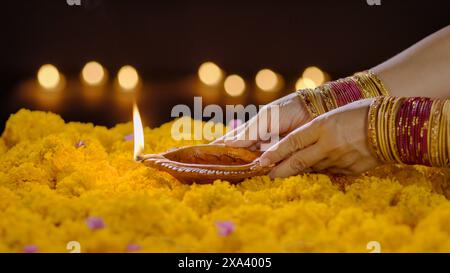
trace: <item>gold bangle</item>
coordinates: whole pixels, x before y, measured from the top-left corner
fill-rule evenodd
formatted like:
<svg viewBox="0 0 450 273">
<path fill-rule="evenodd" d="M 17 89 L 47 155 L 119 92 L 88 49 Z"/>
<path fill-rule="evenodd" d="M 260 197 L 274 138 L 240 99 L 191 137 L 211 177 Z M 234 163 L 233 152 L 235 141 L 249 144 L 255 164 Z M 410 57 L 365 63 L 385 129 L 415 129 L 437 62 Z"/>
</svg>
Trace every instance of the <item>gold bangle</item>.
<svg viewBox="0 0 450 273">
<path fill-rule="evenodd" d="M 343 103 L 355 100 L 360 97 L 356 92 L 355 87 L 348 87 L 351 85 L 356 84 L 357 88 L 360 90 L 362 98 L 371 98 L 380 96 L 382 93 L 379 88 L 384 87 L 382 83 L 376 76 L 376 75 L 369 71 L 365 71 L 363 72 L 359 72 L 352 76 L 342 79 L 337 80 L 337 83 L 342 86 L 347 86 L 351 92 L 349 93 L 342 94 L 342 100 L 338 100 L 337 95 L 343 92 L 334 91 L 332 84 L 326 83 L 314 89 L 308 88 L 296 91 L 300 98 L 304 103 L 309 113 L 312 117 L 316 117 L 324 113 L 332 110 L 338 107 L 338 102 Z"/>
<path fill-rule="evenodd" d="M 304 89 L 296 91 L 297 93 L 301 99 L 305 104 L 308 111 L 313 118 L 317 117 L 319 114 L 317 110 L 314 105 L 313 101 L 311 100 L 310 93 L 312 93 L 312 89 Z"/>
<path fill-rule="evenodd" d="M 378 143 L 382 160 L 384 163 L 386 160 L 386 159 L 384 151 L 384 141 L 382 132 L 383 128 L 382 130 L 383 117 L 384 118 L 382 114 L 384 110 L 385 104 L 385 100 L 384 97 L 381 101 L 381 104 L 377 114 L 377 133 Z"/>
<path fill-rule="evenodd" d="M 386 108 L 384 114 L 384 119 L 383 121 L 384 125 L 382 129 L 383 129 L 384 138 L 385 142 L 385 148 L 386 158 L 388 162 L 395 162 L 395 158 L 393 154 L 393 152 L 391 148 L 390 131 L 390 124 L 391 116 L 393 115 L 392 110 L 396 97 L 385 97 L 386 103 Z"/>
<path fill-rule="evenodd" d="M 365 74 L 366 78 L 367 77 L 366 81 L 367 81 L 368 86 L 370 86 L 370 89 L 372 93 L 372 96 L 382 96 L 382 93 L 380 91 L 371 79 L 368 74 Z"/>
<path fill-rule="evenodd" d="M 320 88 L 315 88 L 313 92 L 313 95 L 315 99 L 315 104 L 317 108 L 318 113 L 321 114 L 326 113 L 326 107 L 322 98 L 321 91 L 320 93 Z"/>
<path fill-rule="evenodd" d="M 441 121 L 439 127 L 440 131 L 439 138 L 439 152 L 441 165 L 439 166 L 446 167 L 448 164 L 447 147 L 447 142 L 448 134 L 447 127 L 448 119 L 447 110 L 448 104 L 448 100 L 444 100 L 442 106 Z"/>
<path fill-rule="evenodd" d="M 434 100 L 433 102 L 431 114 L 430 125 L 429 137 L 428 138 L 429 142 L 428 147 L 429 145 L 430 157 L 430 165 L 433 166 L 439 166 L 438 144 L 439 136 L 439 127 L 441 115 L 441 100 Z"/>
<path fill-rule="evenodd" d="M 332 90 L 331 86 L 328 84 L 325 85 L 328 87 L 326 87 L 329 92 L 329 93 L 331 97 L 331 99 L 333 103 L 333 109 L 339 108 L 338 107 L 337 99 L 333 91 Z"/>
<path fill-rule="evenodd" d="M 381 80 L 373 71 L 369 70 L 368 69 L 367 73 L 369 77 L 378 88 L 379 92 L 380 90 L 380 95 L 384 96 L 388 96 L 389 94 L 388 90 L 387 89 Z"/>
<path fill-rule="evenodd" d="M 383 134 L 383 141 L 384 139 L 383 147 L 385 155 L 385 158 L 386 162 L 392 162 L 393 160 L 391 157 L 390 152 L 390 148 L 389 141 L 388 136 L 389 138 L 389 129 L 388 124 L 391 107 L 391 101 L 394 97 L 385 97 L 385 104 L 384 109 L 382 113 L 383 119 L 382 121 L 383 125 L 381 133 Z"/>
<path fill-rule="evenodd" d="M 354 81 L 361 91 L 363 99 L 364 98 L 368 98 L 372 97 L 368 89 L 365 85 L 359 78 L 356 73 L 355 75 L 351 77 L 353 81 Z"/>
<path fill-rule="evenodd" d="M 446 153 L 447 157 L 446 163 L 445 167 L 450 167 L 450 136 L 449 138 L 450 130 L 450 100 L 447 99 L 445 102 L 443 113 L 445 116 L 446 114 L 446 122 L 445 126 L 446 130 L 445 136 L 447 140 L 446 143 L 446 149 L 444 149 L 444 153 Z"/>
<path fill-rule="evenodd" d="M 401 163 L 401 160 L 399 156 L 398 151 L 396 133 L 396 120 L 398 111 L 401 105 L 404 100 L 404 98 L 395 98 L 393 103 L 392 106 L 389 119 L 389 143 L 392 156 L 394 162 Z"/>
<path fill-rule="evenodd" d="M 385 130 L 385 126 L 384 124 L 386 119 L 385 115 L 387 106 L 389 101 L 389 98 L 383 98 L 382 103 L 379 110 L 378 111 L 378 126 L 377 131 L 378 133 L 379 145 L 383 161 L 388 163 L 389 159 L 387 153 L 386 147 Z"/>
<path fill-rule="evenodd" d="M 366 98 L 375 97 L 380 96 L 381 94 L 376 86 L 370 78 L 367 72 L 359 72 L 354 75 L 357 80 L 364 91 Z"/>
<path fill-rule="evenodd" d="M 332 95 L 331 93 L 332 93 L 330 89 L 328 84 L 321 85 L 323 86 L 318 87 L 320 91 L 319 91 L 322 96 L 322 100 L 324 101 L 326 108 L 327 112 L 337 108 Z"/>
<path fill-rule="evenodd" d="M 380 154 L 379 144 L 377 136 L 377 118 L 378 110 L 382 102 L 383 98 L 379 97 L 380 98 L 375 98 L 372 102 L 369 108 L 368 117 L 368 136 L 369 146 L 372 153 L 377 159 L 382 160 L 382 158 Z"/>
</svg>

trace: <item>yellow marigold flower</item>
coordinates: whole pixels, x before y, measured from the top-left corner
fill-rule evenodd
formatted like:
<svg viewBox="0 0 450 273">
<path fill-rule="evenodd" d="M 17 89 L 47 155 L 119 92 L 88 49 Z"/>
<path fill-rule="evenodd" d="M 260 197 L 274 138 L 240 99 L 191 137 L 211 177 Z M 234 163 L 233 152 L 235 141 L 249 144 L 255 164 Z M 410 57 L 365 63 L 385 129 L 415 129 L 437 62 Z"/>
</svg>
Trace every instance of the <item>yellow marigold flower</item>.
<svg viewBox="0 0 450 273">
<path fill-rule="evenodd" d="M 209 185 L 184 185 L 167 173 L 146 167 L 132 159 L 133 142 L 129 140 L 134 128 L 131 123 L 119 124 L 112 128 L 75 122 L 65 123 L 58 115 L 37 111 L 21 110 L 11 116 L 0 139 L 0 252 L 70 252 L 74 242 L 81 252 L 320 252 L 369 252 L 374 243 L 383 252 L 450 252 L 450 170 L 415 166 L 384 166 L 357 177 L 341 177 L 322 174 L 302 174 L 288 178 L 271 180 L 266 176 L 250 178 L 237 185 L 232 185 L 226 181 L 217 181 Z M 171 125 L 184 120 L 201 126 L 201 122 L 182 118 L 153 129 L 144 128 L 146 153 L 158 153 L 174 147 L 207 142 L 190 140 L 176 141 L 170 137 Z M 215 138 L 219 134 L 213 133 L 209 138 Z M 218 233 L 218 222 L 223 230 Z M 224 125 L 217 125 L 219 132 Z"/>
</svg>

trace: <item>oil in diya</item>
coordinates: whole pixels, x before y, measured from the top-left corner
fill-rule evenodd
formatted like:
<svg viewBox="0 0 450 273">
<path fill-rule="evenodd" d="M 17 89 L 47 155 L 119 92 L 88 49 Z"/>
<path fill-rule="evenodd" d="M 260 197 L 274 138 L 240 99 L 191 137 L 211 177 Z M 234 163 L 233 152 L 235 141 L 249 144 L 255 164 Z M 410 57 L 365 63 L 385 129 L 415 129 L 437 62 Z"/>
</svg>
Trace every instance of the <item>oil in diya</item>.
<svg viewBox="0 0 450 273">
<path fill-rule="evenodd" d="M 253 151 L 243 148 L 228 147 L 222 144 L 208 144 L 188 146 L 177 148 L 158 154 L 143 154 L 144 146 L 144 137 L 142 123 L 138 109 L 134 104 L 133 111 L 134 141 L 134 159 L 148 166 L 168 173 L 177 178 L 180 182 L 189 184 L 194 183 L 203 184 L 212 182 L 217 179 L 224 180 L 234 183 L 240 182 L 246 178 L 268 174 L 272 166 L 261 167 L 258 159 L 262 152 Z"/>
</svg>

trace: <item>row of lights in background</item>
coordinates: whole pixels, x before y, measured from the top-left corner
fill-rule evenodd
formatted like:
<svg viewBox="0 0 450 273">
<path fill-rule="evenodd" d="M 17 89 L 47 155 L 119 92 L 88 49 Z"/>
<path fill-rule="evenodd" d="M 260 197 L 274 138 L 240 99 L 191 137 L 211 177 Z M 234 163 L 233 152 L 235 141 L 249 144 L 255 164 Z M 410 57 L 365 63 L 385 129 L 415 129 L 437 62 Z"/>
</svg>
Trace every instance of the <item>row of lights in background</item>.
<svg viewBox="0 0 450 273">
<path fill-rule="evenodd" d="M 218 86 L 222 83 L 224 89 L 227 94 L 233 97 L 241 96 L 246 91 L 246 82 L 242 77 L 236 74 L 226 75 L 223 69 L 222 69 L 216 64 L 212 62 L 205 62 L 198 68 L 198 76 L 201 82 L 209 86 Z M 284 80 L 281 75 L 268 68 L 261 69 L 263 70 L 258 71 L 255 77 L 255 84 L 261 91 L 268 92 L 278 92 L 284 87 Z M 312 66 L 305 69 L 300 77 L 295 81 L 295 90 L 306 88 L 314 88 L 322 84 L 329 79 L 329 75 L 316 66 Z"/>
<path fill-rule="evenodd" d="M 40 86 L 46 90 L 55 91 L 61 90 L 65 84 L 65 78 L 53 64 L 45 64 L 39 68 L 37 75 L 37 80 Z M 104 85 L 108 79 L 108 74 L 105 68 L 100 63 L 93 61 L 86 63 L 81 72 L 81 79 L 84 84 L 94 87 Z M 117 83 L 122 91 L 134 91 L 139 84 L 140 80 L 138 72 L 133 66 L 125 65 L 119 69 L 116 78 Z"/>
<path fill-rule="evenodd" d="M 198 76 L 201 82 L 209 86 L 218 86 L 222 84 L 225 91 L 229 96 L 236 97 L 240 96 L 246 91 L 246 82 L 242 77 L 236 74 L 227 75 L 218 65 L 212 62 L 206 62 L 201 64 L 198 70 Z M 59 90 L 63 88 L 65 84 L 65 79 L 62 73 L 52 64 L 45 64 L 38 69 L 37 79 L 40 86 L 47 90 Z M 282 76 L 270 69 L 266 68 L 257 72 L 254 80 L 258 89 L 264 92 L 279 92 L 284 86 L 284 80 Z M 92 61 L 85 64 L 80 74 L 82 82 L 89 86 L 100 86 L 105 84 L 108 79 L 108 74 L 106 69 L 98 62 Z M 305 69 L 302 74 L 295 83 L 295 89 L 310 88 L 314 88 L 320 85 L 324 82 L 329 79 L 328 74 L 316 66 L 312 66 Z M 122 91 L 132 91 L 136 89 L 140 82 L 140 78 L 138 72 L 133 66 L 125 65 L 118 70 L 115 80 Z"/>
</svg>

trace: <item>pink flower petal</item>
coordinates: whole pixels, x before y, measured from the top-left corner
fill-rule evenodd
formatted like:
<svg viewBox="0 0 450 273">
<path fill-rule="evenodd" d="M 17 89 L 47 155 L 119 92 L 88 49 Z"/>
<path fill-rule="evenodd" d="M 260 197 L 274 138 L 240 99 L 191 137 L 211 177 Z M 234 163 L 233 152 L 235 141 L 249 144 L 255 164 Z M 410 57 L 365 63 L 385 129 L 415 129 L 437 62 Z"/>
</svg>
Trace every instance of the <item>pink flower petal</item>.
<svg viewBox="0 0 450 273">
<path fill-rule="evenodd" d="M 81 140 L 79 141 L 75 144 L 76 149 L 77 148 L 78 148 L 86 146 L 86 144 L 83 140 Z"/>
<path fill-rule="evenodd" d="M 132 141 L 134 137 L 134 135 L 133 134 L 129 134 L 129 135 L 124 136 L 124 141 Z"/>
<path fill-rule="evenodd" d="M 131 243 L 132 244 L 128 244 L 126 249 L 128 250 L 126 251 L 137 251 L 141 250 L 141 246 L 140 245 Z"/>
<path fill-rule="evenodd" d="M 38 252 L 38 247 L 35 245 L 27 245 L 23 248 L 23 252 L 26 253 L 34 253 Z"/>
<path fill-rule="evenodd" d="M 227 236 L 231 234 L 235 229 L 235 225 L 233 222 L 229 221 L 216 221 L 216 226 L 218 230 L 218 235 L 221 236 Z"/>
<path fill-rule="evenodd" d="M 105 225 L 103 220 L 101 217 L 91 216 L 86 219 L 86 223 L 89 229 L 94 230 L 101 229 L 105 227 Z"/>
</svg>

